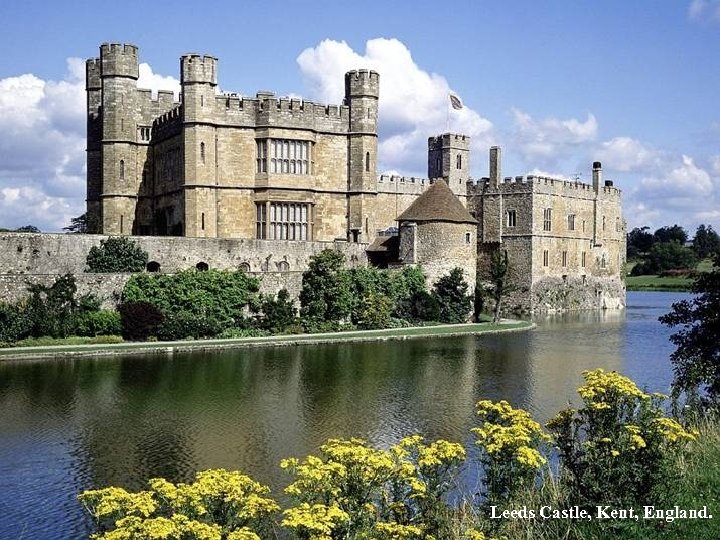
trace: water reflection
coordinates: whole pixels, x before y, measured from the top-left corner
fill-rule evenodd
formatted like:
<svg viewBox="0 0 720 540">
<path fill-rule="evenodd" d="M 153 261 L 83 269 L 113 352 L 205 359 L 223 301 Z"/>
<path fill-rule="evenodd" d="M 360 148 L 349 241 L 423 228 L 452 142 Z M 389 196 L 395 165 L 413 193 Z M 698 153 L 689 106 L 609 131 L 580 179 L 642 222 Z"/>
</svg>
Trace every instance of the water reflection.
<svg viewBox="0 0 720 540">
<path fill-rule="evenodd" d="M 601 367 L 623 371 L 654 390 L 665 390 L 670 380 L 668 331 L 656 322 L 677 295 L 646 293 L 636 298 L 630 295 L 628 311 L 545 317 L 534 332 L 499 336 L 472 336 L 356 344 L 309 346 L 141 357 L 0 364 L 0 516 L 0 537 L 51 538 L 82 537 L 88 526 L 74 496 L 82 489 L 113 484 L 139 490 L 151 476 L 163 476 L 175 481 L 189 481 L 196 470 L 214 467 L 240 468 L 279 491 L 288 481 L 277 465 L 283 457 L 311 454 L 329 437 L 364 437 L 379 445 L 388 445 L 409 434 L 420 432 L 432 439 L 441 437 L 470 443 L 468 432 L 474 421 L 474 403 L 481 398 L 506 399 L 544 420 L 573 398 L 583 370 Z"/>
</svg>

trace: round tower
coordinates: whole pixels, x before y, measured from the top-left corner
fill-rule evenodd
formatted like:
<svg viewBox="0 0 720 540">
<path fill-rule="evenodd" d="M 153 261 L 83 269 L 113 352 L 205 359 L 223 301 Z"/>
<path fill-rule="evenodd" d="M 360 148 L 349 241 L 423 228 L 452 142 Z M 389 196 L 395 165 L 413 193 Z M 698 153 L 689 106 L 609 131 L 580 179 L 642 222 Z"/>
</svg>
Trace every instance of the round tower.
<svg viewBox="0 0 720 540">
<path fill-rule="evenodd" d="M 86 151 L 87 189 L 86 208 L 88 220 L 92 225 L 90 232 L 95 232 L 100 223 L 101 215 L 102 169 L 101 153 L 102 143 L 102 119 L 101 115 L 102 95 L 101 65 L 99 57 L 86 60 L 86 94 L 87 146 Z"/>
<path fill-rule="evenodd" d="M 344 104 L 349 107 L 349 182 L 350 200 L 348 234 L 350 239 L 356 241 L 370 241 L 374 235 L 372 200 L 377 192 L 377 133 L 379 90 L 379 75 L 376 71 L 362 70 L 355 70 L 345 73 L 345 97 Z"/>
<path fill-rule="evenodd" d="M 102 215 L 102 233 L 107 234 L 132 234 L 139 183 L 136 167 L 137 157 L 136 141 L 137 137 L 137 107 L 138 47 L 130 44 L 106 43 L 100 46 L 100 72 L 102 91 L 102 193 L 101 197 Z"/>
<path fill-rule="evenodd" d="M 186 54 L 181 57 L 180 63 L 183 111 L 185 122 L 210 121 L 212 117 L 215 92 L 217 80 L 218 59 L 212 56 L 195 54 Z"/>
</svg>

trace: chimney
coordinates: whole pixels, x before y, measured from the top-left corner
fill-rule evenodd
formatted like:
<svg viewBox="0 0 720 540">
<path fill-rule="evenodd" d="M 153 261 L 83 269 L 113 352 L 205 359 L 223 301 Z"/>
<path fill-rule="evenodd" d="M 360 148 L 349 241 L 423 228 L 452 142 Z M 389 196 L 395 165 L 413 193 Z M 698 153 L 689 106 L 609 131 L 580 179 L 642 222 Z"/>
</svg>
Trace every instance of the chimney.
<svg viewBox="0 0 720 540">
<path fill-rule="evenodd" d="M 497 146 L 490 147 L 489 175 L 490 183 L 491 188 L 497 189 L 499 184 L 501 183 L 502 176 L 501 171 L 501 148 Z"/>
<path fill-rule="evenodd" d="M 593 168 L 592 172 L 593 186 L 595 193 L 600 193 L 600 187 L 602 184 L 602 169 L 601 162 L 597 161 L 593 163 Z"/>
</svg>

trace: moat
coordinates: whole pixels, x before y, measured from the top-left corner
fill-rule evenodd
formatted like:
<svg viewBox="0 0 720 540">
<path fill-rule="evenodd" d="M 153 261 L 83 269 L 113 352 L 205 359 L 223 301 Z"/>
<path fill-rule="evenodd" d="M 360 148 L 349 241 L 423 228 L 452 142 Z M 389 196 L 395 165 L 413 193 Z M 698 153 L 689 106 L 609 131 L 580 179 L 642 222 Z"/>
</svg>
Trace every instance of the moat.
<svg viewBox="0 0 720 540">
<path fill-rule="evenodd" d="M 628 310 L 621 312 L 588 313 L 540 318 L 537 330 L 515 334 L 413 339 L 409 341 L 302 346 L 160 356 L 13 362 L 0 363 L 0 538 L 79 538 L 88 533 L 88 522 L 74 496 L 83 489 L 113 485 L 139 490 L 151 476 L 163 476 L 174 481 L 189 481 L 196 470 L 217 467 L 240 469 L 279 492 L 288 480 L 277 464 L 284 457 L 312 454 L 327 438 L 358 436 L 384 446 L 414 432 L 472 444 L 467 430 L 474 424 L 474 403 L 482 398 L 505 399 L 528 410 L 543 421 L 574 397 L 583 370 L 599 367 L 621 371 L 652 391 L 667 391 L 671 378 L 669 330 L 658 323 L 656 318 L 669 310 L 671 303 L 688 295 L 680 293 L 628 293 Z"/>
</svg>

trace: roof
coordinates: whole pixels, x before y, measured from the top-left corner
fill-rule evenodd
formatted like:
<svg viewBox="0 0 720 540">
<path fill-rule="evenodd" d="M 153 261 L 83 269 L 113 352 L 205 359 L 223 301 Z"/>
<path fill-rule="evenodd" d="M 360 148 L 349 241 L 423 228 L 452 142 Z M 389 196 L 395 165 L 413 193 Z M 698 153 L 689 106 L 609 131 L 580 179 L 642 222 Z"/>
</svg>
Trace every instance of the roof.
<svg viewBox="0 0 720 540">
<path fill-rule="evenodd" d="M 437 221 L 463 223 L 477 223 L 477 220 L 472 217 L 444 180 L 438 179 L 421 195 L 398 217 L 398 221 L 412 221 L 416 222 L 429 221 Z"/>
</svg>

